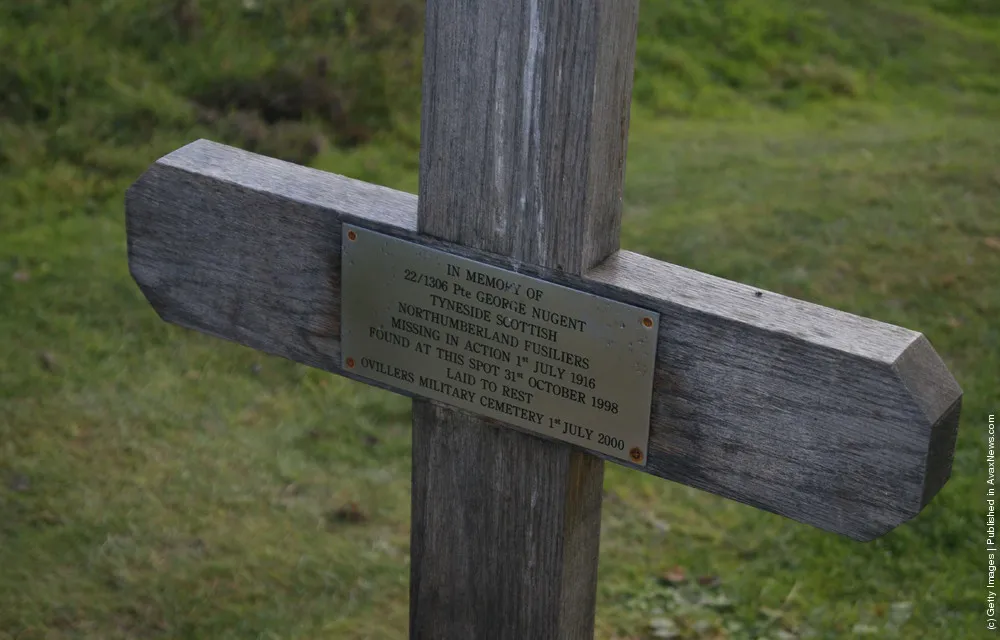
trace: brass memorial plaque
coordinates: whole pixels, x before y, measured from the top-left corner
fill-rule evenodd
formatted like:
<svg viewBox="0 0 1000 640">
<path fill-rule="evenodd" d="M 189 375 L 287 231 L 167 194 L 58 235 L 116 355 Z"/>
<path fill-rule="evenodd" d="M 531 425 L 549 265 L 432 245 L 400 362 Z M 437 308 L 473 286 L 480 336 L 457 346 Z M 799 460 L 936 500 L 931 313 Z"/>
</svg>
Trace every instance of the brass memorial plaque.
<svg viewBox="0 0 1000 640">
<path fill-rule="evenodd" d="M 646 462 L 653 376 L 659 319 L 657 313 L 481 263 L 361 228 L 344 224 L 342 263 L 342 365 L 356 374 L 539 434 L 643 466 Z"/>
</svg>

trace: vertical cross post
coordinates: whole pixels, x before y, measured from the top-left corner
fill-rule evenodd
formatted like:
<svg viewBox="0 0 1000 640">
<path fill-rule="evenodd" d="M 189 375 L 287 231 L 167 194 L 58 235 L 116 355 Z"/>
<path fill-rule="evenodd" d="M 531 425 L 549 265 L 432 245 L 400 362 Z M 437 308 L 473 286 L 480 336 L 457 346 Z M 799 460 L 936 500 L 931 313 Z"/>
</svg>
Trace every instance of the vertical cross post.
<svg viewBox="0 0 1000 640">
<path fill-rule="evenodd" d="M 420 233 L 529 263 L 578 275 L 618 249 L 639 0 L 428 0 L 427 9 L 418 221 Z M 478 638 L 580 638 L 593 636 L 603 474 L 603 461 L 568 445 L 541 439 L 428 400 L 416 400 L 413 409 L 413 466 L 410 637 L 440 640 Z"/>
</svg>

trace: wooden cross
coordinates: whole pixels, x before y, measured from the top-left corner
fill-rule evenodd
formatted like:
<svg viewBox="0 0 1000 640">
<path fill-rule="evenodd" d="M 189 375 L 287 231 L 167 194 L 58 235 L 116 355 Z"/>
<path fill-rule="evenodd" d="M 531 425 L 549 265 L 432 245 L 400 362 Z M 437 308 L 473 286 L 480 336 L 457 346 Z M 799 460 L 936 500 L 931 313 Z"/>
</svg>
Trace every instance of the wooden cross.
<svg viewBox="0 0 1000 640">
<path fill-rule="evenodd" d="M 126 201 L 130 269 L 142 292 L 164 320 L 413 397 L 413 446 L 410 634 L 416 638 L 573 638 L 593 636 L 604 459 L 860 540 L 871 540 L 919 514 L 950 475 L 962 392 L 927 340 L 920 333 L 763 291 L 619 249 L 623 181 L 639 0 L 429 0 L 427 8 L 419 197 L 200 140 L 159 159 L 129 190 Z M 516 377 L 539 361 L 583 377 L 542 389 Z M 564 409 L 581 417 L 576 435 L 542 424 Z M 624 319 L 589 333 L 587 320 Z M 650 340 L 644 345 L 623 342 L 645 330 Z M 477 332 L 478 348 L 457 345 Z M 599 365 L 587 372 L 581 363 L 590 354 Z M 585 437 L 587 429 L 601 433 L 604 443 Z"/>
</svg>

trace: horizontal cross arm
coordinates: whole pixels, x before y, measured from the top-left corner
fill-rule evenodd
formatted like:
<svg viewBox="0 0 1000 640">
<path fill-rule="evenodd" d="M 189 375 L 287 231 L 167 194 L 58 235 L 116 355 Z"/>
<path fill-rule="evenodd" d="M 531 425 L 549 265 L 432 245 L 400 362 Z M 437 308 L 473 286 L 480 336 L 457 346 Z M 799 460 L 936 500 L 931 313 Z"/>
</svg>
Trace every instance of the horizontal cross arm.
<svg viewBox="0 0 1000 640">
<path fill-rule="evenodd" d="M 200 140 L 160 159 L 128 191 L 126 202 L 130 270 L 144 294 L 164 320 L 335 373 L 361 379 L 341 368 L 340 333 L 341 228 L 349 223 L 660 313 L 647 464 L 642 470 L 860 540 L 875 538 L 917 515 L 949 478 L 962 392 L 927 340 L 919 333 L 757 289 L 622 250 L 580 277 L 524 266 L 417 234 L 417 197 Z"/>
</svg>

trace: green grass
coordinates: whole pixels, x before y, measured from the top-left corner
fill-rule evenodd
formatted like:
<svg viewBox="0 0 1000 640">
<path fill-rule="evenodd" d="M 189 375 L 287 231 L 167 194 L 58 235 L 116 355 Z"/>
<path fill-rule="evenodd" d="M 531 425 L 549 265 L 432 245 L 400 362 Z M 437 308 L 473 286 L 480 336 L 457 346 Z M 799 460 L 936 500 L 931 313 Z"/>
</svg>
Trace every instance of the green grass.
<svg viewBox="0 0 1000 640">
<path fill-rule="evenodd" d="M 403 638 L 407 621 L 409 497 L 409 406 L 402 398 L 161 323 L 128 277 L 122 209 L 124 189 L 157 157 L 201 135 L 409 191 L 416 190 L 421 4 L 406 0 L 179 2 L 20 0 L 0 7 L 0 639 L 141 638 Z M 1000 142 L 995 121 L 1000 109 L 1000 5 L 988 0 L 820 0 L 803 12 L 791 0 L 643 2 L 623 241 L 624 246 L 668 261 L 925 332 L 967 392 L 952 479 L 921 517 L 873 543 L 860 544 L 696 491 L 608 465 L 598 608 L 599 638 L 663 637 L 673 624 L 682 638 L 985 638 L 984 467 L 986 415 L 1000 406 Z M 684 584 L 662 580 L 674 566 L 683 567 Z"/>
</svg>

